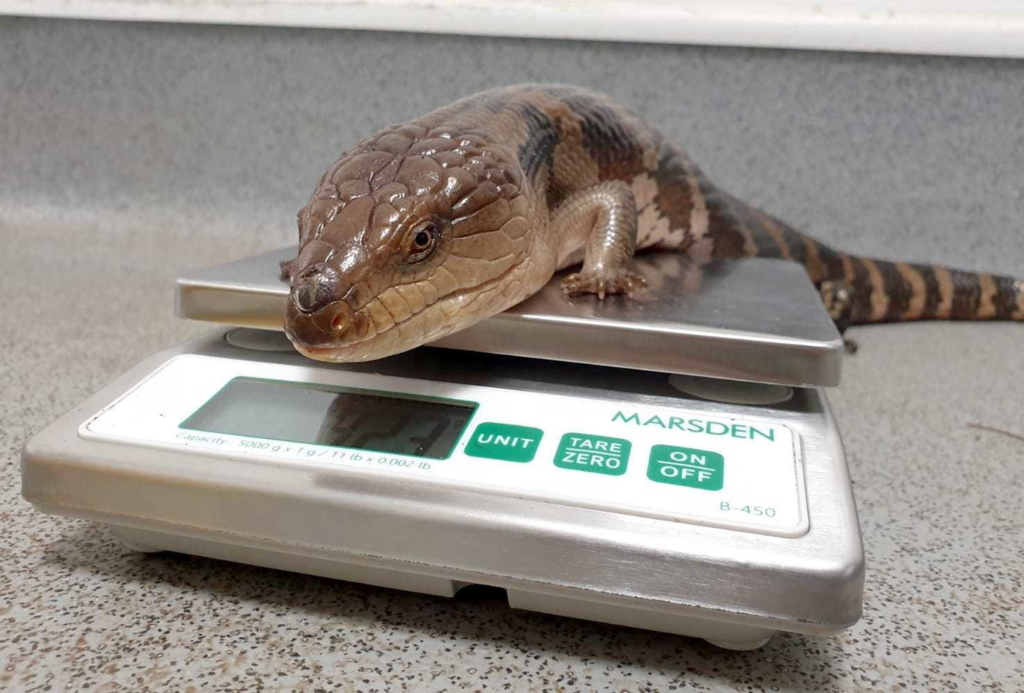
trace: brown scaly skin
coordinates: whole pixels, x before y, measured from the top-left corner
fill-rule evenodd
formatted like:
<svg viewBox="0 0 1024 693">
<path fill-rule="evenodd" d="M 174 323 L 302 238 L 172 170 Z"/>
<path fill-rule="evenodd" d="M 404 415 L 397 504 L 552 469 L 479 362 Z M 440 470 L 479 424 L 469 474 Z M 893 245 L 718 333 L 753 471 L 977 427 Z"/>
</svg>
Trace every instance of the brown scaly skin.
<svg viewBox="0 0 1024 693">
<path fill-rule="evenodd" d="M 852 324 L 921 319 L 1024 320 L 1024 282 L 1006 277 L 856 257 L 831 249 L 714 187 L 682 152 L 672 146 L 637 116 L 600 95 L 567 86 L 523 85 L 480 93 L 361 141 L 326 172 L 299 216 L 300 247 L 297 259 L 282 267 L 292 283 L 285 323 L 288 336 L 303 354 L 324 361 L 357 361 L 379 358 L 413 348 L 501 312 L 538 291 L 558 269 L 583 263 L 581 270 L 562 281 L 568 294 L 631 294 L 644 283 L 627 268 L 636 248 L 682 251 L 697 260 L 748 256 L 779 257 L 800 261 L 819 290 L 830 314 L 842 329 Z"/>
</svg>

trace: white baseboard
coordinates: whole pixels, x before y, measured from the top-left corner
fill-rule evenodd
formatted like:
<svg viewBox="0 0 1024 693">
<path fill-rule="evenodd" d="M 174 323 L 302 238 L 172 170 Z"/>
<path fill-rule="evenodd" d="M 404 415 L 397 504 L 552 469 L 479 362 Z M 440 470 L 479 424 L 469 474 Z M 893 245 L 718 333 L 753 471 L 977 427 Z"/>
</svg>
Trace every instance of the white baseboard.
<svg viewBox="0 0 1024 693">
<path fill-rule="evenodd" d="M 720 45 L 979 56 L 1024 57 L 1024 2 L 1018 0 L 724 0 L 715 3 L 708 0 L 514 0 L 499 2 L 484 0 L 0 0 L 0 14 L 123 20 L 345 28 L 438 33 Z"/>
</svg>

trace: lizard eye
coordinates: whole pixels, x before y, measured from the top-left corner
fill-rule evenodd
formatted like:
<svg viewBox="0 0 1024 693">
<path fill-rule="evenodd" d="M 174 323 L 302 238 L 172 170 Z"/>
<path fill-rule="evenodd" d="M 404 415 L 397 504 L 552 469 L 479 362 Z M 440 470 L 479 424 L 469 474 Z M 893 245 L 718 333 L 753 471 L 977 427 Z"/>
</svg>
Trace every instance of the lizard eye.
<svg viewBox="0 0 1024 693">
<path fill-rule="evenodd" d="M 411 233 L 412 238 L 410 246 L 410 252 L 409 261 L 414 263 L 424 260 L 434 249 L 437 243 L 439 232 L 439 224 L 434 220 L 429 220 L 414 228 Z"/>
</svg>

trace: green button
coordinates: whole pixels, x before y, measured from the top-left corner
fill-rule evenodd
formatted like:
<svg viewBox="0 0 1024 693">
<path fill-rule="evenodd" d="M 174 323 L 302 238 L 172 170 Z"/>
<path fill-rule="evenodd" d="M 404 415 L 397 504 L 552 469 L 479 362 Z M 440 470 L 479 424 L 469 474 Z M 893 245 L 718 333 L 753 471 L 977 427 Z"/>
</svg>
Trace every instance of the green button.
<svg viewBox="0 0 1024 693">
<path fill-rule="evenodd" d="M 464 452 L 469 456 L 522 463 L 533 461 L 543 434 L 542 429 L 491 422 L 478 424 Z"/>
<path fill-rule="evenodd" d="M 722 490 L 724 481 L 724 457 L 718 453 L 704 450 L 664 445 L 655 445 L 652 449 L 646 476 L 652 481 L 712 491 Z"/>
<path fill-rule="evenodd" d="M 631 445 L 629 441 L 621 439 L 580 433 L 566 433 L 561 439 L 554 461 L 555 465 L 561 468 L 618 476 L 624 474 L 627 468 Z"/>
</svg>

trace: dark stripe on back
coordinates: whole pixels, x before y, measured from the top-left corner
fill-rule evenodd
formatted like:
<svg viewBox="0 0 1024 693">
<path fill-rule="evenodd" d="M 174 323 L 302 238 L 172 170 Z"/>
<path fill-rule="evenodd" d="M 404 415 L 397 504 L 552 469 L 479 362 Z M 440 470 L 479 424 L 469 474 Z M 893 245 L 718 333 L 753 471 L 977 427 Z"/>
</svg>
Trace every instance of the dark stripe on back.
<svg viewBox="0 0 1024 693">
<path fill-rule="evenodd" d="M 788 257 L 803 265 L 806 255 L 806 249 L 800 238 L 783 223 L 744 202 L 733 198 L 733 206 L 745 227 L 751 232 L 754 242 L 758 249 L 757 256 L 762 257 Z"/>
<path fill-rule="evenodd" d="M 728 194 L 721 194 L 722 199 L 727 201 L 728 207 L 734 217 L 738 221 L 740 229 L 747 229 L 751 235 L 759 257 L 783 258 L 787 257 L 802 265 L 806 263 L 807 249 L 800 234 L 780 221 Z"/>
<path fill-rule="evenodd" d="M 886 295 L 888 302 L 886 320 L 895 320 L 901 318 L 908 310 L 911 298 L 911 286 L 904 278 L 902 274 L 894 264 L 889 262 L 876 260 L 875 263 L 883 277 Z"/>
<path fill-rule="evenodd" d="M 1014 278 L 1004 276 L 993 276 L 997 289 L 997 293 L 993 300 L 996 308 L 995 319 L 1009 319 L 1015 311 L 1017 307 L 1017 295 Z"/>
<path fill-rule="evenodd" d="M 690 217 L 693 207 L 693 203 L 688 175 L 683 158 L 671 146 L 662 145 L 659 152 L 658 168 L 654 176 L 658 191 L 654 202 L 659 212 L 669 220 L 670 229 L 689 229 Z"/>
<path fill-rule="evenodd" d="M 922 317 L 934 317 L 937 309 L 942 300 L 939 284 L 933 266 L 925 265 L 912 265 L 923 277 L 926 288 L 926 295 L 922 313 Z"/>
<path fill-rule="evenodd" d="M 643 160 L 643 146 L 630 129 L 624 124 L 620 115 L 616 111 L 586 94 L 576 94 L 565 98 L 564 103 L 579 118 L 583 144 L 588 154 L 597 162 L 601 180 L 618 180 L 629 181 L 638 174 L 644 171 Z"/>
<path fill-rule="evenodd" d="M 716 258 L 724 258 L 745 257 L 746 238 L 742 231 L 743 220 L 738 213 L 730 196 L 709 185 L 701 185 L 701 191 L 705 198 L 709 214 L 709 227 L 708 232 L 713 240 L 712 256 Z"/>
<path fill-rule="evenodd" d="M 835 281 L 845 281 L 845 268 L 842 259 L 842 254 L 828 246 L 817 241 L 818 253 L 825 269 L 825 277 L 830 280 Z"/>
<path fill-rule="evenodd" d="M 743 226 L 750 231 L 754 242 L 758 249 L 757 256 L 761 257 L 782 258 L 783 254 L 780 246 L 774 235 L 769 232 L 765 218 L 757 210 L 753 210 L 744 203 L 731 197 L 731 206 L 733 213 Z"/>
<path fill-rule="evenodd" d="M 977 314 L 980 303 L 981 293 L 977 274 L 956 270 L 951 270 L 954 292 L 952 306 L 952 317 L 959 319 L 973 319 Z"/>
<path fill-rule="evenodd" d="M 518 106 L 527 125 L 527 140 L 520 148 L 518 152 L 519 163 L 528 178 L 533 179 L 540 169 L 546 164 L 549 168 L 553 165 L 554 152 L 559 140 L 558 129 L 553 120 L 537 107 L 528 103 L 523 103 Z"/>
<path fill-rule="evenodd" d="M 873 292 L 873 284 L 869 273 L 861 258 L 852 255 L 851 259 L 854 272 L 852 283 L 852 320 L 860 322 L 869 320 L 872 313 L 871 297 Z"/>
</svg>

